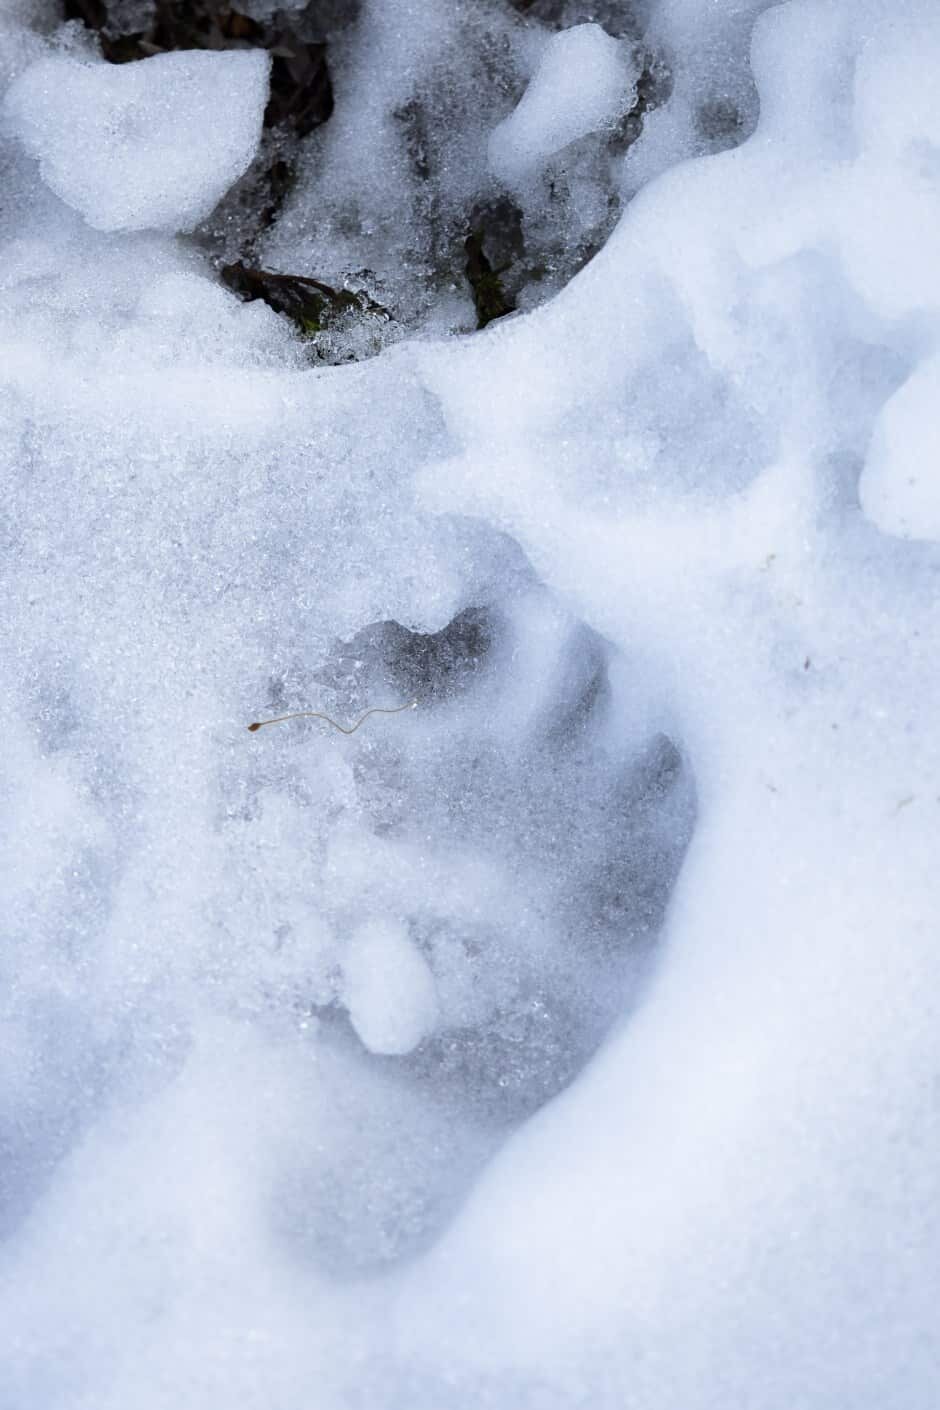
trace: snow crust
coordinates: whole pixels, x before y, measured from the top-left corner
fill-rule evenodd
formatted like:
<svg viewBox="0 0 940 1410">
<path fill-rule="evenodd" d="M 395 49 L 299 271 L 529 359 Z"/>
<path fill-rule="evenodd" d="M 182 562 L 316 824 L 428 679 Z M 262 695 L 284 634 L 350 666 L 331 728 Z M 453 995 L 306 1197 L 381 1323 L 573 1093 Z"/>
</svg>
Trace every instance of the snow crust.
<svg viewBox="0 0 940 1410">
<path fill-rule="evenodd" d="M 604 248 L 555 298 L 473 335 L 405 339 L 369 362 L 314 368 L 284 318 L 226 292 L 197 242 L 179 239 L 253 154 L 264 96 L 264 55 L 169 55 L 116 69 L 75 57 L 38 7 L 18 3 L 0 25 L 6 133 L 0 156 L 0 577 L 2 584 L 0 823 L 0 1404 L 13 1410 L 307 1410 L 576 1410 L 935 1410 L 940 1392 L 938 1161 L 940 514 L 935 390 L 940 319 L 940 17 L 932 0 L 790 0 L 778 5 L 652 0 L 643 40 L 670 53 L 673 91 L 616 161 L 626 211 Z M 559 24 L 581 23 L 579 6 L 548 7 L 550 19 L 414 2 L 368 4 L 336 62 L 337 122 L 309 141 L 300 187 L 264 248 L 349 271 L 370 242 L 405 285 L 427 229 L 395 136 L 419 78 L 449 124 L 441 145 L 464 197 L 484 188 L 489 137 L 512 117 Z M 595 149 L 572 151 L 563 203 L 532 179 L 524 221 L 577 217 L 576 189 L 604 190 Z M 250 721 L 308 707 L 344 720 L 415 699 L 420 707 L 343 735 L 321 720 L 247 732 Z M 453 54 L 465 54 L 464 87 L 440 79 Z M 108 132 L 139 100 L 143 131 Z"/>
<path fill-rule="evenodd" d="M 257 150 L 267 96 L 268 56 L 260 52 L 194 52 L 161 54 L 137 63 L 114 65 L 56 55 L 40 58 L 16 79 L 4 98 L 3 117 L 7 129 L 39 163 L 42 177 L 52 191 L 96 229 L 104 231 L 189 231 L 208 215 L 228 188 L 245 172 Z"/>
</svg>

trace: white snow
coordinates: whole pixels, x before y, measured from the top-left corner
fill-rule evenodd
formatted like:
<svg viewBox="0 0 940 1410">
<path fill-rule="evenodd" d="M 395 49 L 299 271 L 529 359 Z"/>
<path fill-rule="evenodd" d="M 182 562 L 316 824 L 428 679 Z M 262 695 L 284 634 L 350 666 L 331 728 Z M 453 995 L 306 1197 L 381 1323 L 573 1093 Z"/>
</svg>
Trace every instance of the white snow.
<svg viewBox="0 0 940 1410">
<path fill-rule="evenodd" d="M 41 58 L 27 68 L 10 87 L 3 103 L 4 126 L 39 163 L 44 182 L 94 228 L 105 231 L 192 230 L 247 168 L 256 153 L 267 96 L 268 56 L 261 52 L 194 52 L 160 54 L 141 62 L 114 65 L 55 55 Z"/>
<path fill-rule="evenodd" d="M 940 363 L 933 358 L 924 362 L 885 405 L 875 426 L 871 445 L 859 486 L 861 505 L 867 516 L 887 533 L 910 539 L 940 540 L 940 428 L 935 412 L 940 402 Z"/>
<path fill-rule="evenodd" d="M 644 43 L 669 53 L 674 89 L 632 147 L 556 151 L 553 177 L 624 191 L 629 203 L 608 243 L 555 298 L 470 336 L 442 336 L 469 295 L 446 287 L 422 334 L 364 362 L 318 367 L 282 318 L 225 290 L 198 240 L 178 240 L 251 157 L 264 100 L 264 55 L 177 55 L 116 68 L 66 55 L 35 7 L 17 4 L 0 25 L 5 124 L 0 221 L 0 717 L 0 1404 L 54 1410 L 471 1410 L 937 1410 L 940 1342 L 940 948 L 940 578 L 937 404 L 940 18 L 933 0 L 650 1 Z M 420 281 L 453 213 L 487 196 L 486 146 L 557 39 L 530 12 L 365 0 L 359 24 L 331 48 L 337 115 L 302 148 L 296 192 L 257 254 L 326 278 L 359 268 L 373 248 L 396 296 Z M 419 710 L 371 718 L 352 736 L 312 719 L 248 734 L 249 721 L 307 708 L 344 720 L 421 697 Z M 426 178 L 409 166 L 409 99 L 447 128 Z M 573 212 L 532 178 L 519 219 L 528 239 Z M 531 128 L 541 152 L 558 140 L 548 117 Z M 139 100 L 140 131 L 109 131 Z"/>
<path fill-rule="evenodd" d="M 494 174 L 510 182 L 525 176 L 562 148 L 584 136 L 613 124 L 633 106 L 637 73 L 630 48 L 608 35 L 600 25 L 587 23 L 560 31 L 547 42 L 539 63 L 516 109 L 492 133 L 489 144 L 489 163 Z"/>
<path fill-rule="evenodd" d="M 356 1033 L 370 1052 L 391 1055 L 408 1054 L 434 1030 L 439 1014 L 434 978 L 427 964 L 400 922 L 376 920 L 358 928 L 343 953 L 343 998 Z"/>
</svg>

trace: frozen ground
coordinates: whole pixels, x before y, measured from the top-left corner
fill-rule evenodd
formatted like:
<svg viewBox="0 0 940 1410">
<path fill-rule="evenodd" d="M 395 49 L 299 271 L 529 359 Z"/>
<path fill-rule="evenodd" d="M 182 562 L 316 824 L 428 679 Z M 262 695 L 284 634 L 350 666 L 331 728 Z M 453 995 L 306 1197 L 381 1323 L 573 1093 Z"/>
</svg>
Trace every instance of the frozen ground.
<svg viewBox="0 0 940 1410">
<path fill-rule="evenodd" d="M 935 1410 L 940 1401 L 939 620 L 940 602 L 940 11 L 933 0 L 375 1 L 323 4 L 334 108 L 260 128 L 270 59 L 250 44 L 105 63 L 92 30 L 44 0 L 5 0 L 0 20 L 0 396 L 3 756 L 0 765 L 0 1408 L 29 1410 Z M 233 258 L 354 291 L 336 324 L 305 329 L 219 280 Z M 309 707 L 347 719 L 417 701 L 346 736 L 315 719 L 247 732 L 249 721 Z M 252 201 L 286 152 L 293 180 L 252 227 Z M 128 31 L 152 23 L 149 0 L 114 0 Z M 263 26 L 277 7 L 257 0 L 244 8 Z"/>
</svg>

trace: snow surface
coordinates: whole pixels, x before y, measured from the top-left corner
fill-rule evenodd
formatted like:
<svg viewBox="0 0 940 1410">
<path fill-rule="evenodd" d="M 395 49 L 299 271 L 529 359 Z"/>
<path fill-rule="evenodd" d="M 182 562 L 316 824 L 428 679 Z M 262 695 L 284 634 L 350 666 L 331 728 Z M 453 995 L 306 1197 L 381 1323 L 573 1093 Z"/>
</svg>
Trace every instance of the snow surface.
<svg viewBox="0 0 940 1410">
<path fill-rule="evenodd" d="M 284 319 L 223 289 L 199 245 L 173 236 L 224 189 L 202 156 L 231 140 L 215 82 L 238 72 L 239 162 L 251 155 L 265 59 L 194 55 L 105 70 L 30 4 L 12 8 L 0 27 L 9 139 L 0 151 L 0 397 L 3 757 L 0 766 L 0 1405 L 11 1410 L 359 1410 L 795 1410 L 934 1410 L 940 1397 L 939 1034 L 940 480 L 936 466 L 940 15 L 933 0 L 789 0 L 781 4 L 650 0 L 645 40 L 671 53 L 674 90 L 618 161 L 627 210 L 605 247 L 557 297 L 473 336 L 407 339 L 368 362 L 317 369 Z M 371 241 L 390 267 L 420 236 L 394 138 L 412 85 L 462 47 L 472 74 L 494 32 L 506 85 L 448 107 L 457 184 L 481 181 L 489 133 L 508 117 L 548 41 L 538 24 L 480 6 L 374 2 L 336 63 L 337 108 L 267 249 L 305 260 L 335 237 L 337 268 Z M 187 99 L 167 115 L 168 187 L 154 157 L 123 181 L 124 133 L 105 162 L 78 139 L 102 124 L 111 84 L 147 85 L 176 71 L 205 124 L 194 144 Z M 342 717 L 414 699 L 420 707 L 342 735 L 318 720 L 247 733 L 248 721 L 308 706 Z M 370 199 L 389 207 L 367 232 Z M 36 106 L 53 73 L 57 101 Z"/>
<path fill-rule="evenodd" d="M 257 151 L 267 96 L 268 56 L 260 52 L 193 52 L 161 54 L 137 63 L 114 65 L 55 55 L 38 59 L 9 88 L 2 107 L 5 127 L 39 163 L 44 182 L 94 228 L 104 231 L 190 231 L 209 213 L 232 184 L 244 173 Z"/>
</svg>

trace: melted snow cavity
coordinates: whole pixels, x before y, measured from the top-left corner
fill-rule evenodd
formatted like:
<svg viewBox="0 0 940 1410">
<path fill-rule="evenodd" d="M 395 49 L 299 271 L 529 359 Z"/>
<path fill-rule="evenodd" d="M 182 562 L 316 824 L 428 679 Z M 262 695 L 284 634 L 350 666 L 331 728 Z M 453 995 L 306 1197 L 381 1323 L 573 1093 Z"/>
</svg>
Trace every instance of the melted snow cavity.
<svg viewBox="0 0 940 1410">
<path fill-rule="evenodd" d="M 252 24 L 293 24 L 328 53 L 335 109 L 299 137 L 266 127 L 281 51 L 250 42 L 106 62 L 92 28 L 38 0 L 15 0 L 0 18 L 0 378 L 3 761 L 0 765 L 0 1404 L 13 1410 L 302 1410 L 576 1410 L 934 1409 L 938 1396 L 938 752 L 938 332 L 940 328 L 940 18 L 930 0 L 428 3 L 244 6 Z M 268 271 L 364 291 L 390 312 L 384 333 L 304 330 L 262 297 L 245 302 L 218 277 L 219 261 L 237 255 Z M 290 187 L 258 223 L 251 211 L 272 154 L 291 166 Z M 146 34 L 156 8 L 143 2 L 110 8 Z M 247 724 L 303 710 L 325 713 L 255 730 Z"/>
</svg>

